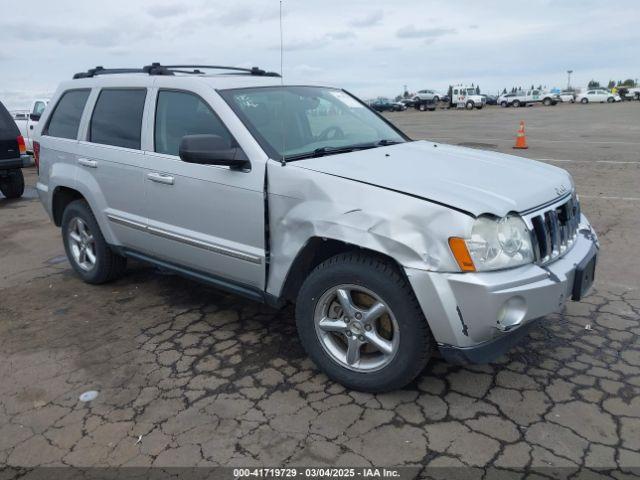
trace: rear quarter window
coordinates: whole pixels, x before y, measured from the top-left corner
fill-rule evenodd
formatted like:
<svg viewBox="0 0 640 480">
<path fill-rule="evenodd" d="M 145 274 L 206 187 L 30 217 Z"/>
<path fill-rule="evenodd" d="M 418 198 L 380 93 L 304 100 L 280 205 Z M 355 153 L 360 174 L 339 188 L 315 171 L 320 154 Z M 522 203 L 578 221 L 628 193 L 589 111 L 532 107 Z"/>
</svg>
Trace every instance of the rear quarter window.
<svg viewBox="0 0 640 480">
<path fill-rule="evenodd" d="M 70 139 L 76 139 L 78 134 L 78 130 L 82 114 L 91 89 L 80 89 L 78 90 L 70 90 L 64 93 L 58 102 L 52 113 L 47 126 L 42 134 L 49 136 Z"/>
<path fill-rule="evenodd" d="M 89 140 L 94 143 L 137 149 L 141 149 L 141 137 L 142 119 L 147 90 L 142 88 L 128 89 L 105 89 L 101 91 L 95 106 L 91 120 Z"/>
</svg>

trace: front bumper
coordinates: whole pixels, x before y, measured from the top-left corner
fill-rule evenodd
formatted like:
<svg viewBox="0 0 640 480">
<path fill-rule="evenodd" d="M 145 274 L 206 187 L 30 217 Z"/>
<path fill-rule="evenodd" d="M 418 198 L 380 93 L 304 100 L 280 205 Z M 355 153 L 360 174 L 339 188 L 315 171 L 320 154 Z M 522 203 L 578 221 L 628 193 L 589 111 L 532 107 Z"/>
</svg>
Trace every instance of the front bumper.
<svg viewBox="0 0 640 480">
<path fill-rule="evenodd" d="M 498 357 L 524 336 L 535 320 L 562 309 L 567 300 L 572 297 L 576 268 L 598 248 L 597 239 L 587 220 L 583 215 L 578 232 L 578 237 L 571 249 L 560 258 L 545 266 L 540 266 L 533 264 L 503 271 L 468 273 L 443 273 L 406 269 L 408 277 L 443 356 L 458 363 L 462 361 L 485 363 Z"/>
</svg>

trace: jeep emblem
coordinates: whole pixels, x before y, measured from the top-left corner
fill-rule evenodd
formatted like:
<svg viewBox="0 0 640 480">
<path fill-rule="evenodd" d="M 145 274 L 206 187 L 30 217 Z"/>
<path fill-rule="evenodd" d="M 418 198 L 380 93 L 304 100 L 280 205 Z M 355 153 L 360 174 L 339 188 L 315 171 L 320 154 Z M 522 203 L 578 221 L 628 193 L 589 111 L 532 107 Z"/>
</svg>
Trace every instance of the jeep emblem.
<svg viewBox="0 0 640 480">
<path fill-rule="evenodd" d="M 555 188 L 557 195 L 561 195 L 567 192 L 567 188 L 565 185 L 561 184 L 560 186 Z"/>
</svg>

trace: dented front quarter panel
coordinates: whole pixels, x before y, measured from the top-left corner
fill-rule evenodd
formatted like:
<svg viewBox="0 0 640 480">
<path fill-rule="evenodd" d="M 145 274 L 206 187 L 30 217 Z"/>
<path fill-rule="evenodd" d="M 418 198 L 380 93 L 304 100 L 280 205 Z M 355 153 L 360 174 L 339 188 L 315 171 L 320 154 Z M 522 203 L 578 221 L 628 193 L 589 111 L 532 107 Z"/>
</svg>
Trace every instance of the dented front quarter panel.
<svg viewBox="0 0 640 480">
<path fill-rule="evenodd" d="M 448 247 L 448 237 L 453 236 L 465 236 L 469 234 L 473 220 L 472 216 L 433 202 L 359 182 L 298 167 L 293 162 L 284 167 L 271 161 L 268 166 L 268 193 L 271 259 L 267 290 L 272 295 L 279 296 L 289 271 L 298 253 L 313 237 L 337 240 L 381 253 L 392 258 L 405 268 L 444 272 L 458 272 L 458 267 Z"/>
</svg>

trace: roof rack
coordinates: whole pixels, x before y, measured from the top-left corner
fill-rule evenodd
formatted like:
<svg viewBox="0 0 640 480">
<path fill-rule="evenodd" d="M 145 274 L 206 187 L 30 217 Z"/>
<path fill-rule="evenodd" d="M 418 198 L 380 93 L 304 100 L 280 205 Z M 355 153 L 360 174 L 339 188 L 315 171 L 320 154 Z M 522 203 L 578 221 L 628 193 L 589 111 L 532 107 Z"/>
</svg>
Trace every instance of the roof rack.
<svg viewBox="0 0 640 480">
<path fill-rule="evenodd" d="M 91 78 L 98 75 L 113 74 L 138 73 L 146 73 L 149 75 L 174 75 L 175 73 L 192 74 L 201 74 L 205 73 L 200 69 L 211 70 L 225 70 L 231 72 L 239 72 L 243 74 L 259 76 L 280 77 L 279 73 L 262 70 L 258 67 L 246 68 L 225 66 L 213 65 L 161 65 L 158 61 L 140 68 L 119 68 L 107 69 L 101 66 L 97 66 L 84 72 L 75 73 L 72 79 Z"/>
</svg>

